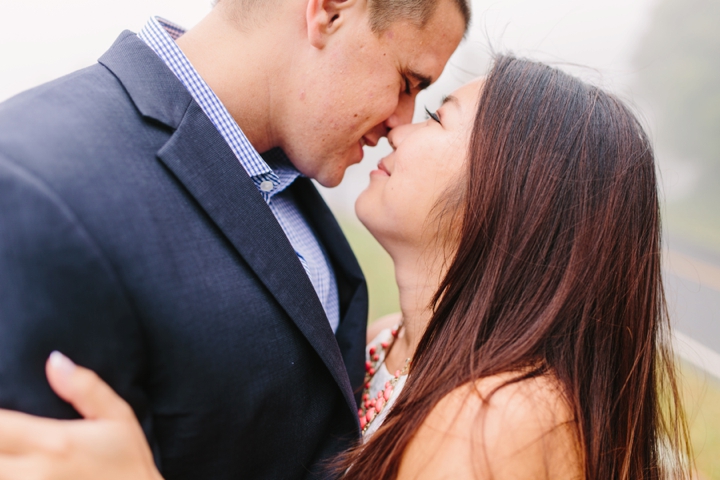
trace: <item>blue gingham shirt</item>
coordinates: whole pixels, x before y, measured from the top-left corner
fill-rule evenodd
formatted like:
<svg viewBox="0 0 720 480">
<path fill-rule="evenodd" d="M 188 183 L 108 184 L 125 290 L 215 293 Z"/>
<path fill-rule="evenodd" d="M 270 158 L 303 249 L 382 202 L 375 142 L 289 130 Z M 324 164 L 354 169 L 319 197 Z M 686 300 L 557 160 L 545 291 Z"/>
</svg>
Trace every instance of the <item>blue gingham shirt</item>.
<svg viewBox="0 0 720 480">
<path fill-rule="evenodd" d="M 287 189 L 300 175 L 280 149 L 274 149 L 261 156 L 250 143 L 240 128 L 220 101 L 194 68 L 175 42 L 186 30 L 158 16 L 150 19 L 138 36 L 159 56 L 183 84 L 220 133 L 257 187 L 259 192 L 267 203 L 294 249 L 316 292 L 326 313 L 332 329 L 336 331 L 339 324 L 339 302 L 336 279 L 329 259 Z"/>
</svg>

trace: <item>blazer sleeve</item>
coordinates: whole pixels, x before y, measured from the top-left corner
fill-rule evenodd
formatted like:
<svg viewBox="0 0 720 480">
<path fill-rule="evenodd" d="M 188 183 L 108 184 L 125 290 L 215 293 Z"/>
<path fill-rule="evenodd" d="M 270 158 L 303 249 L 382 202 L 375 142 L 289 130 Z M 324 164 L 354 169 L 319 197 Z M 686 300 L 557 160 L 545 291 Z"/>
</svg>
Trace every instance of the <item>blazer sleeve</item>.
<svg viewBox="0 0 720 480">
<path fill-rule="evenodd" d="M 137 317 L 111 265 L 71 211 L 50 188 L 27 171 L 0 156 L 0 407 L 56 418 L 77 418 L 77 413 L 52 392 L 45 377 L 44 364 L 51 350 L 59 350 L 78 363 L 94 370 L 131 404 L 142 421 L 147 415 L 145 395 L 141 387 L 144 358 L 143 340 Z"/>
</svg>

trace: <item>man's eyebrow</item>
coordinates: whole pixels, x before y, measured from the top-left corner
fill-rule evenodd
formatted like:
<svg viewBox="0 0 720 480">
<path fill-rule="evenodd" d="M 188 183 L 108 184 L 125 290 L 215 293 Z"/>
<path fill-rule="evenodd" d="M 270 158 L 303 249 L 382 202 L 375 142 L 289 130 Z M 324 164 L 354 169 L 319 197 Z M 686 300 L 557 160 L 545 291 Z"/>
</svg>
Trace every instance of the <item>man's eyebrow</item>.
<svg viewBox="0 0 720 480">
<path fill-rule="evenodd" d="M 406 75 L 413 78 L 418 84 L 414 87 L 419 90 L 423 90 L 429 87 L 433 82 L 432 77 L 427 76 L 415 71 L 411 70 L 407 70 Z"/>
</svg>

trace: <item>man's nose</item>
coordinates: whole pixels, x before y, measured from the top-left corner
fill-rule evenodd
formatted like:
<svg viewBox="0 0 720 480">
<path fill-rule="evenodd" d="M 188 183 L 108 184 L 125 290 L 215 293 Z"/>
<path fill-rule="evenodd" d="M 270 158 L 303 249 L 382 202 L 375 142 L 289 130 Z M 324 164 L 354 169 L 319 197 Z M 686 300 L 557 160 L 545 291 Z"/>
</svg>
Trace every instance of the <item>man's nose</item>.
<svg viewBox="0 0 720 480">
<path fill-rule="evenodd" d="M 415 105 L 416 94 L 411 95 L 401 95 L 396 109 L 390 117 L 389 116 L 384 125 L 390 130 L 400 126 L 411 123 L 413 117 Z"/>
<path fill-rule="evenodd" d="M 396 150 L 403 141 L 406 136 L 414 131 L 418 128 L 422 128 L 422 124 L 414 124 L 406 123 L 408 124 L 401 125 L 395 128 L 388 132 L 387 137 L 389 145 L 391 146 L 393 150 Z"/>
<path fill-rule="evenodd" d="M 411 123 L 414 112 L 416 94 L 412 95 L 406 95 L 402 94 L 399 98 L 397 106 L 394 112 L 382 123 L 373 128 L 373 131 L 366 136 L 376 143 L 383 137 L 387 137 L 390 131 L 395 128 Z"/>
</svg>

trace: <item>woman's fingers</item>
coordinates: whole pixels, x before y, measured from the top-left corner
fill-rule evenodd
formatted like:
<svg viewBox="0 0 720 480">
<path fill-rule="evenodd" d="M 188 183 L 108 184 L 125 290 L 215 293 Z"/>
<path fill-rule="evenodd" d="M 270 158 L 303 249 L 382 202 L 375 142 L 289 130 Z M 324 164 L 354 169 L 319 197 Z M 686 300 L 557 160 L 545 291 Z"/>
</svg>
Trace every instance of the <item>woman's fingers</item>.
<svg viewBox="0 0 720 480">
<path fill-rule="evenodd" d="M 25 456 L 8 456 L 0 454 L 0 480 L 30 480 L 41 479 L 45 476 L 40 467 L 37 463 L 33 464 L 37 459 Z"/>
<path fill-rule="evenodd" d="M 155 465 L 152 454 L 144 434 L 131 408 L 104 382 L 93 371 L 77 366 L 60 353 L 53 353 L 46 364 L 46 371 L 49 382 L 59 396 L 70 403 L 86 420 L 61 420 L 47 419 L 12 411 L 0 410 L 0 480 L 93 480 L 101 478 L 105 480 L 161 480 L 162 478 Z"/>
<path fill-rule="evenodd" d="M 59 435 L 56 426 L 58 421 L 33 416 L 18 412 L 5 410 L 0 410 L 0 455 L 19 455 L 34 451 L 41 450 L 57 451 L 63 448 L 63 437 Z"/>
<path fill-rule="evenodd" d="M 135 421 L 134 413 L 128 404 L 120 397 L 93 371 L 76 365 L 69 359 L 59 352 L 52 352 L 46 364 L 46 374 L 51 387 L 61 398 L 69 403 L 86 419 L 110 419 L 126 421 Z"/>
<path fill-rule="evenodd" d="M 63 420 L 45 419 L 12 411 L 0 410 L 0 480 L 129 480 L 163 480 L 154 463 L 153 457 L 144 435 L 136 420 L 129 422 L 112 419 L 82 420 Z"/>
</svg>

